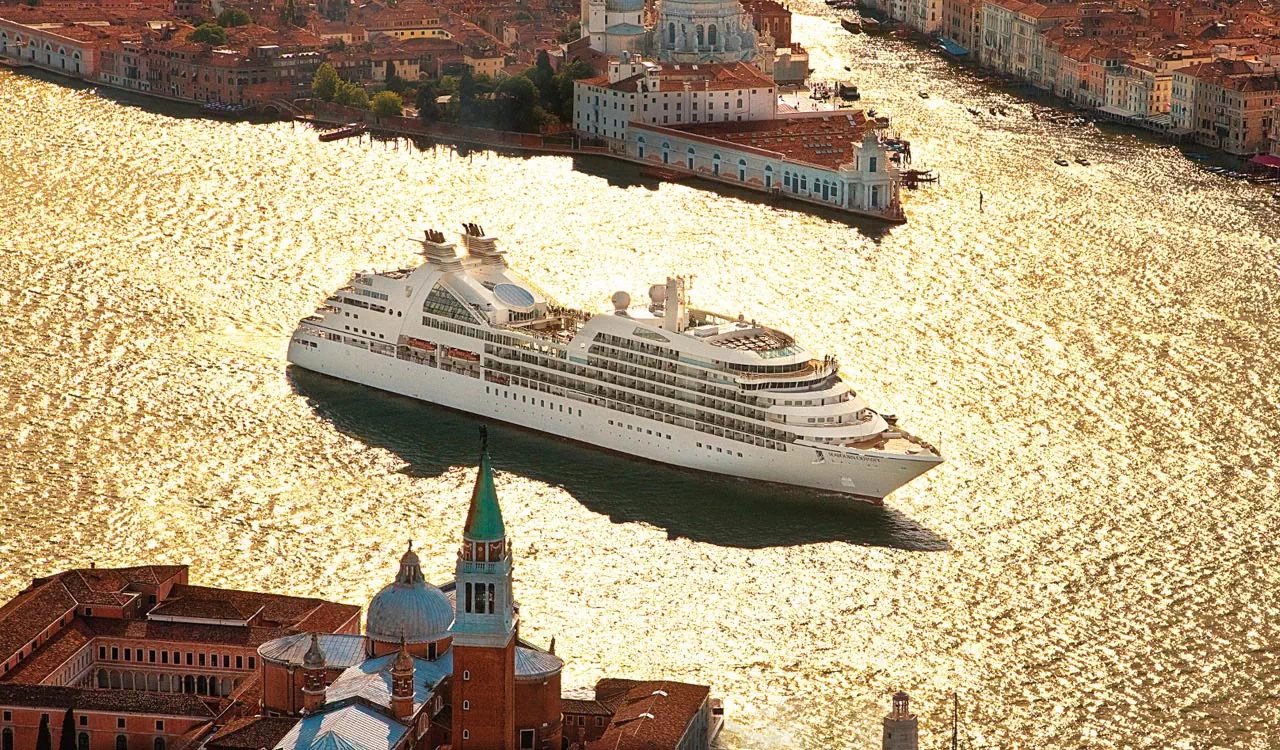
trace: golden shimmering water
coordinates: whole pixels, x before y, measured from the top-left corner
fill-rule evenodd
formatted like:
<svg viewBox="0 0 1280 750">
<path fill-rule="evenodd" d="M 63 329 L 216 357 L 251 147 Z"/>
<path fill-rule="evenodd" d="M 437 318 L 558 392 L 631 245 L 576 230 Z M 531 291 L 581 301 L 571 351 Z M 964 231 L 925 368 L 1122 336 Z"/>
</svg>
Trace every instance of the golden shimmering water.
<svg viewBox="0 0 1280 750">
<path fill-rule="evenodd" d="M 415 150 L 378 143 L 321 144 L 303 127 L 194 120 L 42 79 L 0 71 L 0 596 L 67 565 L 189 562 L 198 582 L 325 596 L 362 604 L 389 579 L 407 538 L 417 541 L 430 579 L 447 580 L 474 469 L 475 423 L 430 407 L 289 369 L 283 356 L 292 326 L 356 269 L 416 263 L 408 237 L 477 220 L 502 238 L 514 264 L 566 303 L 600 310 L 617 288 L 637 293 L 669 273 L 696 273 L 696 303 L 783 324 L 816 352 L 836 354 L 862 394 L 942 449 L 949 462 L 893 496 L 884 510 L 671 471 L 500 428 L 493 435 L 499 489 L 517 548 L 524 635 L 567 656 L 566 686 L 589 684 L 602 675 L 655 675 L 713 683 L 731 712 L 726 747 L 863 748 L 874 746 L 891 691 L 909 689 L 932 749 L 947 738 L 950 690 L 959 690 L 964 731 L 974 747 L 1263 748 L 1280 743 L 1277 477 L 1278 215 L 1269 190 L 1208 175 L 1173 150 L 1128 134 L 1059 127 L 1032 118 L 1037 106 L 1006 96 L 897 41 L 845 37 L 829 18 L 796 18 L 822 77 L 850 77 L 870 105 L 891 113 L 918 158 L 943 171 L 940 187 L 908 196 L 908 226 L 862 228 L 689 185 L 643 185 L 605 165 Z M 964 107 L 1007 104 L 1009 117 L 973 119 Z M 1054 167 L 1058 155 L 1087 156 L 1094 166 Z"/>
</svg>

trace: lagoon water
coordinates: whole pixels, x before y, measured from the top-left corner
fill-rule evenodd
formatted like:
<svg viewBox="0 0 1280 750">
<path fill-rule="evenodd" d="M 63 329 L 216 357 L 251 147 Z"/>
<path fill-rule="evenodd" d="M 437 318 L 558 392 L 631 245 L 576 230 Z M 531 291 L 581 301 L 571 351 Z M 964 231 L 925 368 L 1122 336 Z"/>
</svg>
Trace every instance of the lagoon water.
<svg viewBox="0 0 1280 750">
<path fill-rule="evenodd" d="M 474 475 L 476 422 L 426 405 L 290 369 L 283 357 L 291 328 L 356 269 L 416 264 L 411 236 L 476 220 L 501 238 L 512 263 L 564 303 L 600 311 L 618 288 L 637 294 L 669 273 L 694 273 L 696 304 L 781 324 L 816 352 L 838 355 L 849 380 L 874 404 L 940 447 L 949 461 L 877 508 L 670 470 L 499 427 L 491 433 L 497 482 L 515 544 L 524 636 L 566 657 L 565 686 L 589 685 L 605 674 L 709 681 L 729 708 L 726 748 L 874 748 L 891 692 L 909 690 L 929 749 L 948 741 L 951 691 L 959 692 L 962 741 L 971 747 L 1264 748 L 1280 743 L 1277 471 L 1280 224 L 1270 190 L 1209 175 L 1173 149 L 1126 132 L 1056 126 L 1032 117 L 1040 110 L 900 42 L 846 36 L 819 5 L 794 21 L 821 77 L 851 78 L 942 177 L 939 187 L 907 195 L 907 226 L 856 225 L 691 184 L 659 185 L 607 164 L 426 150 L 370 141 L 321 144 L 305 127 L 214 122 L 30 75 L 0 74 L 0 596 L 65 566 L 189 562 L 196 582 L 322 596 L 362 604 L 391 577 L 406 541 L 415 540 L 430 580 L 447 581 Z M 1054 167 L 1056 155 L 1089 157 L 1093 166 Z M 1008 116 L 969 115 L 998 103 Z"/>
</svg>

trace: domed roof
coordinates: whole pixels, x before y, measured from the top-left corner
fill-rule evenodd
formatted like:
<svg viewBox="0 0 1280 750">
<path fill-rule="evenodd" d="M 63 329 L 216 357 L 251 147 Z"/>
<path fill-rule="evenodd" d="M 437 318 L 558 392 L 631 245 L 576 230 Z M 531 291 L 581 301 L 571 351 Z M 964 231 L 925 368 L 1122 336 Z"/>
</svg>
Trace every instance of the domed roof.
<svg viewBox="0 0 1280 750">
<path fill-rule="evenodd" d="M 447 637 L 454 618 L 454 608 L 447 596 L 437 588 L 426 583 L 419 566 L 419 559 L 410 547 L 401 560 L 399 572 L 394 582 L 383 588 L 369 603 L 366 621 L 366 634 L 373 640 L 389 642 L 425 643 Z"/>
</svg>

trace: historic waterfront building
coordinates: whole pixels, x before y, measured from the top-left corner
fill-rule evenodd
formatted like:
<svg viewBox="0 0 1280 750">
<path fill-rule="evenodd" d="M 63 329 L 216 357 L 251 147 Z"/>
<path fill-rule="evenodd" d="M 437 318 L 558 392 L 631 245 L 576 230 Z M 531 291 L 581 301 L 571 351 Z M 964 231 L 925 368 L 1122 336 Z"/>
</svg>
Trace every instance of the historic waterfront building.
<svg viewBox="0 0 1280 750">
<path fill-rule="evenodd" d="M 626 55 L 610 61 L 607 75 L 575 81 L 574 126 L 581 135 L 602 142 L 613 152 L 666 173 L 695 176 L 897 222 L 903 215 L 900 203 L 901 173 L 880 133 L 881 125 L 858 110 L 778 114 L 774 82 L 754 67 L 744 63 L 699 65 L 660 64 Z"/>
<path fill-rule="evenodd" d="M 591 49 L 608 58 L 626 53 L 652 56 L 665 63 L 683 63 L 694 64 L 750 62 L 767 74 L 771 74 L 779 51 L 786 56 L 802 55 L 807 62 L 807 55 L 797 44 L 794 50 L 790 39 L 790 12 L 778 4 L 776 10 L 785 15 L 785 20 L 769 19 L 771 28 L 785 27 L 785 40 L 781 34 L 760 33 L 757 29 L 760 9 L 748 9 L 738 0 L 659 0 L 656 26 L 645 25 L 645 0 L 582 0 L 583 33 Z"/>
<path fill-rule="evenodd" d="M 188 566 L 149 566 L 113 569 L 77 569 L 38 579 L 0 609 L 0 750 L 34 749 L 42 716 L 48 715 L 55 746 L 60 739 L 67 710 L 79 750 L 175 750 L 222 718 L 257 709 L 254 698 L 261 668 L 258 646 L 279 637 L 306 631 L 358 635 L 360 608 L 314 599 L 188 585 Z"/>
<path fill-rule="evenodd" d="M 366 750 L 629 750 L 706 750 L 718 731 L 723 718 L 707 687 L 668 681 L 601 680 L 591 700 L 561 698 L 561 658 L 519 638 L 519 608 L 512 589 L 513 555 L 494 485 L 488 454 L 483 452 L 458 554 L 455 580 L 437 588 L 426 581 L 412 546 L 401 557 L 396 575 L 369 603 L 364 635 L 359 632 L 360 608 L 321 600 L 189 585 L 186 566 L 76 569 L 38 580 L 0 608 L 0 750 L 34 748 L 44 723 L 57 747 L 64 731 L 73 731 L 76 750 L 316 750 L 339 748 Z"/>
<path fill-rule="evenodd" d="M 561 699 L 561 661 L 553 652 L 519 639 L 519 610 L 512 587 L 513 554 L 495 489 L 488 453 L 483 451 L 455 565 L 455 580 L 437 588 L 427 583 L 412 548 L 402 556 L 396 576 L 369 603 L 365 637 L 339 634 L 288 635 L 259 647 L 263 672 L 261 715 L 227 724 L 204 743 L 208 750 L 234 750 L 258 745 L 283 750 L 315 750 L 338 747 L 396 750 L 561 750 L 564 746 L 593 750 L 628 748 L 700 750 L 708 747 L 722 720 L 705 686 L 608 680 L 597 685 L 597 701 Z M 584 721 L 586 704 L 591 708 L 591 723 Z"/>
</svg>

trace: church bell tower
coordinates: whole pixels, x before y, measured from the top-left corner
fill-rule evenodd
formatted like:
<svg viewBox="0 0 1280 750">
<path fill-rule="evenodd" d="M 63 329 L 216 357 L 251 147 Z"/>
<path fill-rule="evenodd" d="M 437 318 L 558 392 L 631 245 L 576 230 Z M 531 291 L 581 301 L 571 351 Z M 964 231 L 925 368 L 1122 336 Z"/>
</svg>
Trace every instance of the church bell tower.
<svg viewBox="0 0 1280 750">
<path fill-rule="evenodd" d="M 453 720 L 451 744 L 455 750 L 512 750 L 515 744 L 514 680 L 517 619 L 512 590 L 512 563 L 510 546 L 493 482 L 487 446 L 487 433 L 482 427 L 482 455 L 456 565 L 456 612 L 452 631 L 453 669 L 451 704 Z"/>
</svg>

